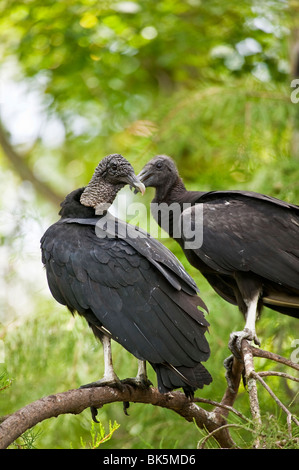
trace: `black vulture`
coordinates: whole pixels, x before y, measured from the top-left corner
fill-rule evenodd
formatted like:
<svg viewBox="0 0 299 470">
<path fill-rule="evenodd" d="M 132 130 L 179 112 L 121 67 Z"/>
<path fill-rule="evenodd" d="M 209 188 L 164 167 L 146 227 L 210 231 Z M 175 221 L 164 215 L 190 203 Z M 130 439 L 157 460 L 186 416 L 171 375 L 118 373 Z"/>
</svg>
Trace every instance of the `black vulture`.
<svg viewBox="0 0 299 470">
<path fill-rule="evenodd" d="M 145 186 L 155 188 L 155 195 L 151 205 L 153 216 L 161 227 L 180 244 L 189 262 L 200 271 L 218 294 L 227 301 L 238 306 L 246 319 L 244 330 L 240 332 L 232 332 L 229 345 L 237 357 L 243 338 L 254 340 L 256 344 L 260 344 L 255 331 L 255 323 L 263 305 L 286 315 L 299 318 L 299 207 L 266 195 L 253 192 L 232 190 L 203 192 L 187 190 L 172 159 L 164 155 L 158 155 L 146 164 L 138 176 Z"/>
<path fill-rule="evenodd" d="M 144 185 L 138 180 L 130 163 L 120 155 L 114 154 L 106 157 L 99 163 L 89 184 L 70 193 L 61 204 L 60 220 L 49 227 L 41 239 L 42 261 L 45 267 L 50 291 L 57 302 L 67 306 L 72 313 L 76 312 L 86 319 L 94 334 L 103 343 L 104 357 L 104 379 L 85 385 L 94 386 L 127 383 L 119 380 L 113 368 L 111 350 L 111 339 L 115 340 L 138 359 L 138 373 L 136 379 L 130 379 L 129 384 L 149 385 L 144 361 L 148 361 L 156 372 L 159 391 L 163 393 L 182 387 L 187 397 L 192 397 L 195 390 L 209 384 L 213 380 L 201 362 L 209 359 L 210 351 L 205 334 L 209 328 L 203 312 L 206 308 L 198 293 L 198 288 L 176 257 L 159 242 L 140 229 L 113 217 L 107 210 L 121 188 L 129 184 L 141 191 L 145 190 Z"/>
</svg>

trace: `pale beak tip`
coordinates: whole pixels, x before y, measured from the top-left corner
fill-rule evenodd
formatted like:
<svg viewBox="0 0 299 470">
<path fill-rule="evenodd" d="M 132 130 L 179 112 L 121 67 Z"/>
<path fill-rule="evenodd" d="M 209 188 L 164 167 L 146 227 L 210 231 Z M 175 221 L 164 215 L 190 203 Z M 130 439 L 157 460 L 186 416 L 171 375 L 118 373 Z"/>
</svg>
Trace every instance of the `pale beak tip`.
<svg viewBox="0 0 299 470">
<path fill-rule="evenodd" d="M 139 189 L 140 193 L 141 191 L 142 196 L 144 195 L 146 190 L 145 186 L 142 182 L 138 182 L 140 183 L 136 184 L 136 188 Z"/>
</svg>

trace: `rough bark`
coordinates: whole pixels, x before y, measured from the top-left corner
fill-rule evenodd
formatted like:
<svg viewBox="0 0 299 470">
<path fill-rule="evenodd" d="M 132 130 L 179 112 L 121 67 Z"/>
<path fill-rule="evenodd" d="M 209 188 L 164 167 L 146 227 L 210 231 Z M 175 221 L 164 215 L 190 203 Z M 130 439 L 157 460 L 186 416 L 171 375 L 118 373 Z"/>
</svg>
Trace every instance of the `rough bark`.
<svg viewBox="0 0 299 470">
<path fill-rule="evenodd" d="M 110 387 L 106 387 L 83 389 L 76 389 L 61 393 L 45 397 L 30 404 L 19 410 L 6 418 L 0 426 L 0 448 L 5 449 L 16 439 L 27 430 L 43 420 L 58 416 L 65 413 L 78 414 L 88 407 L 100 408 L 105 404 L 116 402 L 128 402 L 145 403 L 169 409 L 177 413 L 189 422 L 195 421 L 199 428 L 205 427 L 210 433 L 219 427 L 212 419 L 212 414 L 196 405 L 195 403 L 187 399 L 184 394 L 180 392 L 176 392 L 165 394 L 160 394 L 157 389 L 151 388 L 144 390 L 127 386 L 120 390 Z M 221 447 L 229 448 L 235 445 L 226 429 L 215 436 Z"/>
</svg>

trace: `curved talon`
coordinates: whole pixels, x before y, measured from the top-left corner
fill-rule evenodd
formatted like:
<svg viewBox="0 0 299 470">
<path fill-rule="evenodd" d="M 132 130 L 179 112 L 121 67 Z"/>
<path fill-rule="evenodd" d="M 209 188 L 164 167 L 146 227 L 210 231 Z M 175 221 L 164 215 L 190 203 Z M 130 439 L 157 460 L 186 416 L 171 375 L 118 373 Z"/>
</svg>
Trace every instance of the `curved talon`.
<svg viewBox="0 0 299 470">
<path fill-rule="evenodd" d="M 89 388 L 101 387 L 108 386 L 113 388 L 117 388 L 122 391 L 123 389 L 122 382 L 119 380 L 110 380 L 102 379 L 97 381 L 82 385 L 79 387 L 80 389 Z"/>
<path fill-rule="evenodd" d="M 138 377 L 128 378 L 121 380 L 121 383 L 126 385 L 130 385 L 134 387 L 139 387 L 143 389 L 146 389 L 153 385 L 151 381 L 145 376 L 140 376 Z"/>
<path fill-rule="evenodd" d="M 122 379 L 121 382 L 124 385 L 131 386 L 136 388 L 140 388 L 144 390 L 148 388 L 153 385 L 151 381 L 149 380 L 145 374 L 139 374 L 137 377 Z M 129 416 L 128 412 L 127 411 L 131 403 L 127 402 L 123 402 L 123 409 L 125 416 Z"/>
<path fill-rule="evenodd" d="M 225 374 L 226 382 L 227 380 L 227 385 L 231 393 L 235 393 L 234 394 L 239 390 L 235 388 L 235 386 L 233 372 L 233 364 L 234 358 L 240 362 L 244 367 L 244 362 L 242 358 L 241 360 L 233 354 L 223 360 L 223 364 L 226 370 Z M 244 387 L 246 387 L 246 383 L 245 370 L 243 366 L 242 375 L 242 379 Z"/>
<path fill-rule="evenodd" d="M 108 386 L 110 387 L 120 389 L 118 390 L 123 391 L 123 386 L 120 380 L 107 380 L 103 378 L 103 379 L 97 381 L 82 385 L 79 387 L 80 389 L 91 388 Z M 90 408 L 92 420 L 96 423 L 100 423 L 97 419 L 98 410 L 96 407 L 92 406 Z"/>
<path fill-rule="evenodd" d="M 92 406 L 90 408 L 92 419 L 94 422 L 98 424 L 99 422 L 96 418 L 96 417 L 98 413 L 98 409 L 96 407 Z"/>
<path fill-rule="evenodd" d="M 260 346 L 261 343 L 256 334 L 255 331 L 253 331 L 247 328 L 244 328 L 243 332 L 244 334 L 244 336 L 241 341 L 241 343 L 243 339 L 246 339 L 250 341 L 254 341 L 254 343 L 258 346 Z"/>
<path fill-rule="evenodd" d="M 127 402 L 123 402 L 123 411 L 126 416 L 130 416 L 129 415 L 127 411 L 130 406 L 130 403 L 126 401 Z"/>
<path fill-rule="evenodd" d="M 230 334 L 230 339 L 228 345 L 229 348 L 232 352 L 235 357 L 240 361 L 242 361 L 242 356 L 240 353 L 242 347 L 242 343 L 243 339 L 245 339 L 249 341 L 254 341 L 255 344 L 259 346 L 261 344 L 255 332 L 247 328 L 243 328 L 245 329 L 241 331 L 237 331 Z"/>
<path fill-rule="evenodd" d="M 231 393 L 235 393 L 235 389 L 233 383 L 232 371 L 234 355 L 230 355 L 230 356 L 226 358 L 223 362 L 223 364 L 226 370 L 225 375 L 228 387 Z"/>
<path fill-rule="evenodd" d="M 124 387 L 121 381 L 117 379 L 115 380 L 108 380 L 103 378 L 103 379 L 97 381 L 82 385 L 79 387 L 80 389 L 91 388 L 101 387 L 108 386 L 113 388 L 117 388 L 118 390 L 123 391 Z M 100 423 L 97 419 L 98 410 L 96 407 L 92 406 L 90 408 L 92 420 L 96 423 Z M 129 414 L 125 410 L 129 407 L 128 403 L 126 407 L 125 405 L 126 401 L 124 404 L 124 410 L 125 414 Z"/>
</svg>

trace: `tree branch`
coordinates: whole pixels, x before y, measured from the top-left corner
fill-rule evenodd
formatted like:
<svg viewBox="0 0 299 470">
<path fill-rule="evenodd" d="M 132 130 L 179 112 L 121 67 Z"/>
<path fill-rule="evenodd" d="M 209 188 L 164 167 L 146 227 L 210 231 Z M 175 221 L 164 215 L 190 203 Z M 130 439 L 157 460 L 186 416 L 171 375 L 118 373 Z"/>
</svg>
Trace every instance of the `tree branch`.
<svg viewBox="0 0 299 470">
<path fill-rule="evenodd" d="M 287 415 L 287 420 L 289 436 L 292 437 L 291 420 L 299 427 L 299 422 L 297 419 L 277 397 L 261 377 L 262 376 L 275 375 L 296 381 L 299 381 L 297 378 L 293 377 L 288 374 L 276 372 L 263 372 L 257 373 L 254 368 L 253 357 L 261 357 L 273 360 L 293 368 L 299 371 L 299 365 L 279 355 L 253 347 L 246 340 L 242 340 L 242 350 L 248 387 L 251 411 L 253 417 L 257 424 L 258 429 L 262 424 L 258 400 L 256 382 L 257 381 L 265 388 L 276 403 Z M 258 432 L 255 444 L 256 448 L 260 446 L 260 440 Z"/>
<path fill-rule="evenodd" d="M 242 341 L 242 350 L 244 358 L 244 363 L 240 363 L 237 359 L 233 358 L 230 378 L 231 382 L 220 403 L 207 399 L 196 397 L 193 402 L 186 398 L 182 392 L 174 392 L 166 394 L 160 394 L 157 389 L 153 388 L 144 389 L 125 385 L 121 389 L 109 387 L 104 387 L 84 389 L 77 389 L 45 397 L 30 404 L 12 414 L 0 418 L 0 449 L 6 448 L 27 430 L 31 428 L 41 421 L 67 413 L 78 414 L 88 407 L 99 409 L 104 405 L 114 402 L 131 402 L 149 404 L 166 408 L 175 412 L 189 422 L 195 422 L 198 427 L 205 430 L 209 433 L 207 439 L 203 440 L 203 445 L 209 437 L 213 436 L 221 448 L 232 448 L 236 446 L 228 431 L 232 426 L 227 424 L 226 419 L 229 412 L 234 413 L 244 421 L 250 423 L 250 420 L 232 407 L 237 395 L 241 376 L 243 372 L 245 363 L 245 369 L 249 392 L 249 398 L 253 416 L 257 420 L 256 447 L 259 447 L 259 435 L 258 430 L 261 420 L 256 391 L 256 379 L 265 387 L 272 397 L 287 414 L 289 433 L 291 433 L 291 420 L 298 424 L 297 420 L 277 398 L 260 377 L 273 374 L 273 372 L 255 372 L 253 362 L 254 356 L 267 358 L 294 368 L 298 370 L 298 365 L 278 355 L 252 347 L 247 340 Z M 196 403 L 205 403 L 216 407 L 211 412 L 207 411 L 196 405 Z M 281 377 L 297 381 L 297 379 L 287 374 L 274 372 Z M 254 382 L 250 388 L 250 380 Z"/>
<path fill-rule="evenodd" d="M 277 354 L 267 351 L 251 346 L 252 353 L 254 357 L 259 357 L 269 359 L 279 363 L 283 364 L 292 368 L 299 371 L 299 364 L 297 364 L 288 359 L 285 358 Z"/>
<path fill-rule="evenodd" d="M 259 405 L 257 390 L 256 383 L 255 371 L 254 367 L 253 360 L 252 348 L 247 340 L 242 340 L 242 350 L 244 362 L 247 383 L 250 400 L 250 404 L 251 412 L 253 418 L 257 426 L 259 426 L 262 424 Z"/>
<path fill-rule="evenodd" d="M 11 144 L 8 139 L 7 134 L 2 124 L 0 122 L 0 144 L 7 158 L 10 162 L 16 172 L 18 173 L 22 180 L 27 180 L 31 182 L 36 191 L 49 201 L 58 206 L 63 198 L 45 183 L 39 180 L 29 167 L 22 156 L 17 153 Z"/>
<path fill-rule="evenodd" d="M 195 421 L 198 427 L 206 429 L 210 432 L 216 431 L 219 426 L 213 419 L 213 414 L 199 407 L 193 402 L 189 400 L 180 392 L 174 392 L 166 394 L 160 394 L 156 388 L 149 388 L 148 390 L 126 386 L 121 390 L 109 387 L 105 387 L 84 389 L 77 389 L 45 397 L 30 404 L 10 415 L 4 420 L 0 426 L 0 449 L 6 448 L 28 429 L 42 421 L 65 413 L 78 414 L 88 407 L 100 408 L 105 404 L 116 402 L 127 402 L 146 403 L 169 409 L 177 413 L 189 422 Z M 235 446 L 227 429 L 225 428 L 214 434 L 221 448 L 230 448 Z"/>
<path fill-rule="evenodd" d="M 289 432 L 291 436 L 291 430 L 290 425 L 291 421 L 294 421 L 297 426 L 299 426 L 299 422 L 296 418 L 296 417 L 292 415 L 286 407 L 277 397 L 270 388 L 260 376 L 257 372 L 252 372 L 252 374 L 256 380 L 258 380 L 262 385 L 268 392 L 281 409 L 287 414 L 289 427 Z"/>
<path fill-rule="evenodd" d="M 257 374 L 261 377 L 272 376 L 276 376 L 281 377 L 294 381 L 299 382 L 299 378 L 295 377 L 283 372 L 273 371 L 261 371 Z"/>
<path fill-rule="evenodd" d="M 244 368 L 244 364 L 239 362 L 234 356 L 232 362 L 230 373 L 229 375 L 230 379 L 230 386 L 228 386 L 221 401 L 221 406 L 217 405 L 213 412 L 214 420 L 220 425 L 224 425 L 229 412 L 229 409 L 233 404 L 237 396 L 241 379 L 242 373 Z"/>
</svg>

